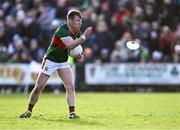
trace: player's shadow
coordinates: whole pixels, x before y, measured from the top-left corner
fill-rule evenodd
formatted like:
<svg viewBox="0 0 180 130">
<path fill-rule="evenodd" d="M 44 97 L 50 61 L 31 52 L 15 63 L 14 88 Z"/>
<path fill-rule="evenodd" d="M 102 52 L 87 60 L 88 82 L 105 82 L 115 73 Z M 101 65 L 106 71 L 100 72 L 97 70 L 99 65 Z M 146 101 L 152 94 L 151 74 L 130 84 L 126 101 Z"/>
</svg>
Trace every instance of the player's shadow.
<svg viewBox="0 0 180 130">
<path fill-rule="evenodd" d="M 83 118 L 75 119 L 70 119 L 67 117 L 68 118 L 64 117 L 58 117 L 58 119 L 56 119 L 50 118 L 52 119 L 48 118 L 45 117 L 41 115 L 39 116 L 35 116 L 31 118 L 42 121 L 43 119 L 43 121 L 52 122 L 50 123 L 55 122 L 53 123 L 58 122 L 60 122 L 70 124 L 68 123 L 83 125 L 92 125 L 90 126 L 95 125 L 103 126 L 106 124 L 98 123 L 100 122 L 90 121 L 88 120 Z"/>
</svg>

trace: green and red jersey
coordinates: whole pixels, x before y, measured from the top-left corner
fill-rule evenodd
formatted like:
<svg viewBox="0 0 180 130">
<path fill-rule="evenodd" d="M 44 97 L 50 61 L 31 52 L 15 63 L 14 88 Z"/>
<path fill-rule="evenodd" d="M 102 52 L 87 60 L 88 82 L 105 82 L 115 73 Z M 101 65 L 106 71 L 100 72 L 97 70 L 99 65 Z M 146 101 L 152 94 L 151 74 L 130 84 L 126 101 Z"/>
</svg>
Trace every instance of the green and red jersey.
<svg viewBox="0 0 180 130">
<path fill-rule="evenodd" d="M 74 40 L 80 37 L 80 33 L 75 35 L 72 34 L 69 29 L 67 25 L 68 24 L 64 24 L 60 26 L 56 29 L 56 30 L 52 38 L 50 45 L 47 50 L 45 54 L 45 59 L 48 59 L 54 62 L 60 63 L 65 62 L 67 61 L 68 57 L 68 53 L 65 45 L 61 39 L 69 36 Z"/>
</svg>

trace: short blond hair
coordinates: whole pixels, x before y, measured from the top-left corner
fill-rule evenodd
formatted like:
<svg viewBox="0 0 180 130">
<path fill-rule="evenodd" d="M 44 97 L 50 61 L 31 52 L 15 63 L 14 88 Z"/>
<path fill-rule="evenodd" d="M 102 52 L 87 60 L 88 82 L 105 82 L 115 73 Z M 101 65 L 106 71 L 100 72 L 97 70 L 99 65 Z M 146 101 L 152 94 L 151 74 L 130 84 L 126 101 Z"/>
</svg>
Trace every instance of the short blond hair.
<svg viewBox="0 0 180 130">
<path fill-rule="evenodd" d="M 67 19 L 73 19 L 75 16 L 79 16 L 77 17 L 82 18 L 82 13 L 78 10 L 72 9 L 68 11 L 67 15 Z"/>
</svg>

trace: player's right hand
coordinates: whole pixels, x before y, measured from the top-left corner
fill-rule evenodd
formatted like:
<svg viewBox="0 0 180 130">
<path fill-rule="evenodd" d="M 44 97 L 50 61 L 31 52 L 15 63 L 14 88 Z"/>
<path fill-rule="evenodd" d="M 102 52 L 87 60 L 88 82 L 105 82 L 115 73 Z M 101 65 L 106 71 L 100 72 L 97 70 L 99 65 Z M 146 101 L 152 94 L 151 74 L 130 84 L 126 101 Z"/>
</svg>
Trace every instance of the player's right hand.
<svg viewBox="0 0 180 130">
<path fill-rule="evenodd" d="M 82 53 L 75 56 L 75 59 L 78 61 L 82 61 L 84 58 L 84 53 L 82 51 Z"/>
<path fill-rule="evenodd" d="M 84 35 L 86 38 L 90 36 L 92 32 L 92 27 L 87 27 L 89 28 L 86 28 L 85 32 L 84 30 Z"/>
</svg>

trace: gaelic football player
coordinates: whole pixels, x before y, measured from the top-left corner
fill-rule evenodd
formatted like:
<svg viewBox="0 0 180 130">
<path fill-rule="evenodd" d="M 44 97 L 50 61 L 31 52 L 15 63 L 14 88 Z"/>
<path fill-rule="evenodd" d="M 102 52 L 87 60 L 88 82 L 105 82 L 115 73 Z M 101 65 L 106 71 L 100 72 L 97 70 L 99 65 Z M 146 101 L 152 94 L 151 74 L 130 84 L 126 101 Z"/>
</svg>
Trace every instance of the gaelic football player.
<svg viewBox="0 0 180 130">
<path fill-rule="evenodd" d="M 67 23 L 62 25 L 57 28 L 53 36 L 50 44 L 44 57 L 44 61 L 42 62 L 42 66 L 41 70 L 39 74 L 33 90 L 32 91 L 30 95 L 29 104 L 26 112 L 20 115 L 20 118 L 27 118 L 31 117 L 33 108 L 37 102 L 41 93 L 43 90 L 47 81 L 53 73 L 57 71 L 59 76 L 61 79 L 65 87 L 66 91 L 66 96 L 69 109 L 69 113 L 68 117 L 71 118 L 79 118 L 79 117 L 75 112 L 75 102 L 76 98 L 74 80 L 73 74 L 69 64 L 67 63 L 68 55 L 68 50 L 69 50 L 81 44 L 85 41 L 87 37 L 89 37 L 92 32 L 92 27 L 88 27 L 81 36 L 80 30 L 82 23 L 82 13 L 77 10 L 70 10 L 67 15 Z M 79 60 L 83 58 L 83 54 L 80 54 L 75 57 Z"/>
</svg>

